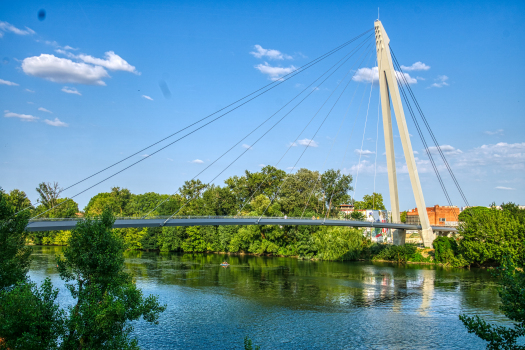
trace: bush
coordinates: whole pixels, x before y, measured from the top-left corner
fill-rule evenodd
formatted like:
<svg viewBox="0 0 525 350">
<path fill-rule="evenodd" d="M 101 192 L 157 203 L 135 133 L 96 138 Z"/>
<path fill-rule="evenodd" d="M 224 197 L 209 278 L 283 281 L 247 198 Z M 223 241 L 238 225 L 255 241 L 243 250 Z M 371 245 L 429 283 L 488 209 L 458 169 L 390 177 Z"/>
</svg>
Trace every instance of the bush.
<svg viewBox="0 0 525 350">
<path fill-rule="evenodd" d="M 396 245 L 387 246 L 374 256 L 372 260 L 384 260 L 401 262 L 414 261 L 424 261 L 424 259 L 414 244 L 404 244 L 406 245 L 394 246 Z"/>
</svg>

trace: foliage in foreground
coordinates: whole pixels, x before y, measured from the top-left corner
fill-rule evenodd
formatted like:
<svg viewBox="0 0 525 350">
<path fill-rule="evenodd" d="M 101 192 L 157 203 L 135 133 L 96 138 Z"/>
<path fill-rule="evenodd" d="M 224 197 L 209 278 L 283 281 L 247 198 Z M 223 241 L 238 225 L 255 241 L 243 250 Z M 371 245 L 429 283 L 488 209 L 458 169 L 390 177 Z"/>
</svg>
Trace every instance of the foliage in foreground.
<svg viewBox="0 0 525 350">
<path fill-rule="evenodd" d="M 260 346 L 256 345 L 255 344 L 255 348 L 252 344 L 252 341 L 247 335 L 244 340 L 244 350 L 260 350 Z"/>
<path fill-rule="evenodd" d="M 101 218 L 97 220 L 86 219 L 79 222 L 72 234 L 63 257 L 57 257 L 59 273 L 77 303 L 68 309 L 67 314 L 57 303 L 58 290 L 54 289 L 49 278 L 39 287 L 34 283 L 27 280 L 26 274 L 30 259 L 27 249 L 23 246 L 26 234 L 27 216 L 14 215 L 13 207 L 5 200 L 5 195 L 0 190 L 0 236 L 6 244 L 0 245 L 2 286 L 0 290 L 0 349 L 138 349 L 137 341 L 129 336 L 133 329 L 129 322 L 143 317 L 147 322 L 157 322 L 159 315 L 166 307 L 159 305 L 157 297 L 151 296 L 145 298 L 127 273 L 123 272 L 123 259 L 124 243 L 112 230 L 114 219 L 109 211 L 103 212 Z"/>
<path fill-rule="evenodd" d="M 0 291 L 4 290 L 9 287 L 19 282 L 24 280 L 29 268 L 31 249 L 25 246 L 27 235 L 25 228 L 28 222 L 29 212 L 23 212 L 15 215 L 15 209 L 9 202 L 9 197 L 0 189 Z"/>
<path fill-rule="evenodd" d="M 63 340 L 62 347 L 68 349 L 134 349 L 138 348 L 136 339 L 129 338 L 133 328 L 128 322 L 142 317 L 149 322 L 157 322 L 159 315 L 166 308 L 159 304 L 155 296 L 143 297 L 141 290 L 137 288 L 130 275 L 124 272 L 123 242 L 113 233 L 112 227 L 114 219 L 110 211 L 104 211 L 99 220 L 84 219 L 78 223 L 69 241 L 69 246 L 65 249 L 63 258 L 57 256 L 58 270 L 61 278 L 67 282 L 66 286 L 77 301 L 76 305 L 69 308 L 69 317 L 66 322 L 67 334 Z"/>
<path fill-rule="evenodd" d="M 439 237 L 433 243 L 435 250 L 435 257 L 437 262 L 457 267 L 466 266 L 474 266 L 478 267 L 489 266 L 500 266 L 507 255 L 521 265 L 525 264 L 525 210 L 512 203 L 501 204 L 501 209 L 480 207 L 469 208 L 460 214 L 461 223 L 457 237 Z"/>
<path fill-rule="evenodd" d="M 524 350 L 525 346 L 516 344 L 519 337 L 525 336 L 525 272 L 522 264 L 519 269 L 514 262 L 506 256 L 503 265 L 496 270 L 500 277 L 500 288 L 499 293 L 502 303 L 501 309 L 508 318 L 516 323 L 512 327 L 498 326 L 490 324 L 477 315 L 472 317 L 465 315 L 458 316 L 467 329 L 469 333 L 474 333 L 480 338 L 488 342 L 487 349 L 492 350 L 501 349 Z"/>
</svg>

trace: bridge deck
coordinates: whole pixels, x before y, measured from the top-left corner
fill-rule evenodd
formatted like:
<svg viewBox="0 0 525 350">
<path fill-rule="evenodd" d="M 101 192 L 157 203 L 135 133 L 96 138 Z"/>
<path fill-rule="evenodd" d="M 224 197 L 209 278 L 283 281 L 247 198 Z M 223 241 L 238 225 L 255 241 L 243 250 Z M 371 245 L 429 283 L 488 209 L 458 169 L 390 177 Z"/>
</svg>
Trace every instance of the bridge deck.
<svg viewBox="0 0 525 350">
<path fill-rule="evenodd" d="M 317 220 L 294 218 L 244 218 L 222 217 L 206 217 L 202 218 L 175 218 L 167 220 L 163 218 L 142 219 L 138 218 L 116 219 L 113 228 L 128 228 L 159 227 L 164 226 L 168 227 L 179 226 L 214 226 L 237 225 L 268 225 L 293 226 L 297 225 L 326 226 L 344 226 L 348 227 L 377 228 L 399 229 L 406 230 L 421 230 L 421 226 L 417 225 L 398 223 L 388 223 L 329 219 L 325 220 Z M 56 219 L 52 220 L 30 221 L 27 227 L 28 231 L 70 230 L 74 228 L 78 220 L 74 219 Z M 438 226 L 431 227 L 436 231 L 447 232 L 457 232 L 456 227 Z"/>
</svg>

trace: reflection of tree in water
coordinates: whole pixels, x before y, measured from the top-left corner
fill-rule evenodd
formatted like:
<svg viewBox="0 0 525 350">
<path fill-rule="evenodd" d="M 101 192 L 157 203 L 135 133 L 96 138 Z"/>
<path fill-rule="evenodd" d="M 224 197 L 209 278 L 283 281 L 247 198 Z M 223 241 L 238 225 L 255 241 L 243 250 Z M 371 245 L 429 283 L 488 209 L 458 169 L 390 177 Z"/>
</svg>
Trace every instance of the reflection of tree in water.
<svg viewBox="0 0 525 350">
<path fill-rule="evenodd" d="M 455 303 L 454 308 L 464 308 L 499 314 L 498 306 L 499 302 L 495 285 L 487 272 L 462 269 L 445 269 L 433 266 L 411 265 L 401 265 L 382 263 L 338 262 L 314 261 L 274 257 L 259 257 L 246 255 L 157 253 L 153 252 L 127 251 L 125 265 L 128 272 L 132 273 L 136 280 L 154 285 L 174 285 L 204 290 L 208 293 L 229 294 L 262 304 L 309 310 L 319 308 L 333 312 L 345 311 L 356 308 L 385 307 L 395 312 L 403 312 L 409 309 L 423 313 L 443 307 L 443 300 L 448 304 L 447 297 L 440 296 L 441 304 L 433 304 L 437 291 L 451 293 L 450 300 Z M 32 268 L 44 271 L 48 275 L 56 274 L 55 254 L 60 254 L 64 247 L 34 247 L 34 260 Z M 225 269 L 218 265 L 226 260 L 231 266 Z"/>
</svg>

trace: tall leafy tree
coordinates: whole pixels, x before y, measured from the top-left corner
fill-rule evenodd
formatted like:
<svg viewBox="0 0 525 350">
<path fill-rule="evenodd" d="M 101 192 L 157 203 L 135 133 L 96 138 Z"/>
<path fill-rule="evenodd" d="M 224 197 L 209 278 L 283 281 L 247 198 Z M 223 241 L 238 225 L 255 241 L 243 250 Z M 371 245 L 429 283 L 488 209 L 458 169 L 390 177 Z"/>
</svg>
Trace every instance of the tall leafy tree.
<svg viewBox="0 0 525 350">
<path fill-rule="evenodd" d="M 21 210 L 28 208 L 32 209 L 33 207 L 31 202 L 24 191 L 21 191 L 17 189 L 13 189 L 15 190 L 10 191 L 8 195 L 7 196 L 7 200 L 11 205 L 13 208 L 15 212 L 19 212 Z"/>
<path fill-rule="evenodd" d="M 354 189 L 351 185 L 352 179 L 352 175 L 345 175 L 340 172 L 340 170 L 329 169 L 321 176 L 321 189 L 325 206 L 328 213 L 330 214 L 332 210 L 341 204 L 348 203 L 350 200 L 349 192 Z"/>
<path fill-rule="evenodd" d="M 364 195 L 362 201 L 355 201 L 354 204 L 354 209 L 359 210 L 365 209 L 380 210 L 386 210 L 386 209 L 383 202 L 383 198 L 382 194 L 373 192 L 371 195 Z"/>
<path fill-rule="evenodd" d="M 67 331 L 62 343 L 61 347 L 65 349 L 138 349 L 137 341 L 129 336 L 133 328 L 128 322 L 142 317 L 149 322 L 157 322 L 159 315 L 165 308 L 159 304 L 157 298 L 153 296 L 145 298 L 135 284 L 129 274 L 124 272 L 123 242 L 114 234 L 112 228 L 115 219 L 109 210 L 105 210 L 99 219 L 93 219 L 87 218 L 79 221 L 69 241 L 69 245 L 64 251 L 63 257 L 57 257 L 58 269 L 61 278 L 67 282 L 66 286 L 77 301 L 75 305 L 69 308 L 69 318 L 66 323 Z"/>
<path fill-rule="evenodd" d="M 0 340 L 0 349 L 56 349 L 58 345 L 57 341 L 63 331 L 63 313 L 56 302 L 58 291 L 53 289 L 49 279 L 45 280 L 41 288 L 27 279 L 27 273 L 29 268 L 31 249 L 24 244 L 27 236 L 26 227 L 30 213 L 26 210 L 15 215 L 15 209 L 8 200 L 8 196 L 0 188 Z"/>
<path fill-rule="evenodd" d="M 0 189 L 0 291 L 12 286 L 19 282 L 24 281 L 29 268 L 31 249 L 25 243 L 27 236 L 26 226 L 30 215 L 28 211 L 24 211 L 15 215 L 15 210 L 8 200 L 8 196 Z"/>
<path fill-rule="evenodd" d="M 36 189 L 40 196 L 38 202 L 43 205 L 46 209 L 50 209 L 58 204 L 57 201 L 60 195 L 63 190 L 57 182 L 49 183 L 51 182 L 41 182 Z"/>
</svg>

